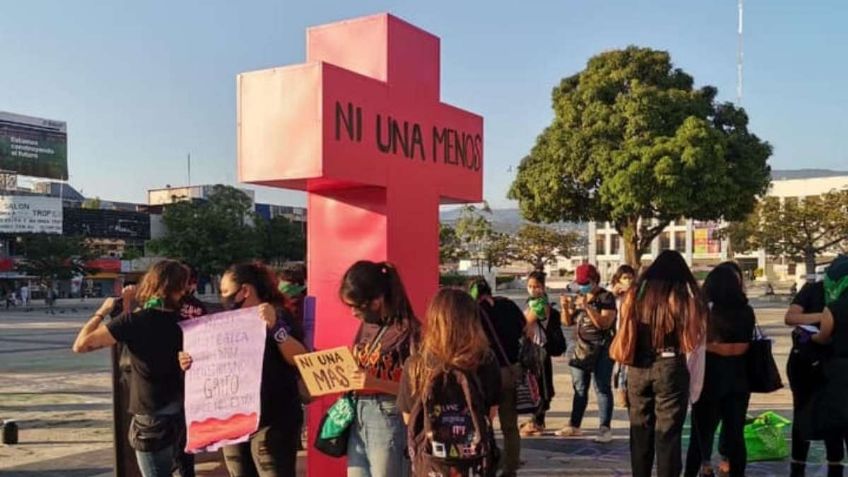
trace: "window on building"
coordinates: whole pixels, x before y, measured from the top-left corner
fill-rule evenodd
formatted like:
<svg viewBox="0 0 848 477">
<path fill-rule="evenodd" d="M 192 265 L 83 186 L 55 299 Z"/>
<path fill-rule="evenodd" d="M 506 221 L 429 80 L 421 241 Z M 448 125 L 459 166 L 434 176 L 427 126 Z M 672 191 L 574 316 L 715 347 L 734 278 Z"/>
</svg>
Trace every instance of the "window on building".
<svg viewBox="0 0 848 477">
<path fill-rule="evenodd" d="M 660 233 L 660 250 L 667 250 L 671 249 L 670 234 L 671 233 L 667 231 Z"/>
<path fill-rule="evenodd" d="M 596 234 L 596 241 L 597 255 L 607 255 L 606 247 L 605 234 Z"/>
<path fill-rule="evenodd" d="M 620 255 L 622 247 L 621 241 L 621 237 L 618 235 L 611 235 L 611 246 L 610 255 Z"/>
<path fill-rule="evenodd" d="M 675 250 L 682 252 L 686 250 L 686 231 L 675 231 Z"/>
</svg>

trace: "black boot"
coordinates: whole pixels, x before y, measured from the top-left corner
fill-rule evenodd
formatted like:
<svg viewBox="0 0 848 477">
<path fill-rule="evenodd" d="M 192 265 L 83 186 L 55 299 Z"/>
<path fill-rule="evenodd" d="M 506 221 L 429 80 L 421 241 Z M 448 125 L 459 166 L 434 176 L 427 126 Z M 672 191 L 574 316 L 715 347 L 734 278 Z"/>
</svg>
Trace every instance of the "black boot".
<svg viewBox="0 0 848 477">
<path fill-rule="evenodd" d="M 805 477 L 805 463 L 792 462 L 790 466 L 790 477 Z"/>
</svg>

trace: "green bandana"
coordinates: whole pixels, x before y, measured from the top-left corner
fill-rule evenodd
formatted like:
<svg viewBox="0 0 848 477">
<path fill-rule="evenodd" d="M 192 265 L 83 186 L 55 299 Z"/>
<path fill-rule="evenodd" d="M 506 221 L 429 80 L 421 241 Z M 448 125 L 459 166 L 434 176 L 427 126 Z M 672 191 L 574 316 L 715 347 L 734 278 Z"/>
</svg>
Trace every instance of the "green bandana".
<svg viewBox="0 0 848 477">
<path fill-rule="evenodd" d="M 840 255 L 834 260 L 828 268 L 824 278 L 825 301 L 828 306 L 839 299 L 848 289 L 848 256 Z"/>
<path fill-rule="evenodd" d="M 156 297 L 152 297 L 146 301 L 143 307 L 143 309 L 161 308 L 164 307 L 164 302 L 162 298 Z"/>
<path fill-rule="evenodd" d="M 469 293 L 471 297 L 475 300 L 477 300 L 479 296 L 478 284 L 477 283 L 473 283 L 470 288 Z"/>
<path fill-rule="evenodd" d="M 824 281 L 825 297 L 826 304 L 829 305 L 839 299 L 848 289 L 848 275 L 836 280 L 831 279 L 828 275 L 825 275 Z"/>
<path fill-rule="evenodd" d="M 301 294 L 307 287 L 293 283 L 285 282 L 281 282 L 279 286 L 279 291 L 285 295 L 290 296 L 296 296 Z"/>
<path fill-rule="evenodd" d="M 543 295 L 542 297 L 530 299 L 528 304 L 538 319 L 545 319 L 545 314 L 546 308 L 548 304 L 547 296 Z"/>
</svg>

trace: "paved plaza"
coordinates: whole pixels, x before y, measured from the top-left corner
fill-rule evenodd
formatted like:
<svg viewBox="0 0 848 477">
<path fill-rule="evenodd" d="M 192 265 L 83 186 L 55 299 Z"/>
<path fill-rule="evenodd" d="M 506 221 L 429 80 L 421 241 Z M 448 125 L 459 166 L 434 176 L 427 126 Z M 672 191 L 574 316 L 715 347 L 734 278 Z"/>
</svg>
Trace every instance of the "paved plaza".
<svg viewBox="0 0 848 477">
<path fill-rule="evenodd" d="M 74 477 L 112 475 L 111 386 L 109 371 L 109 353 L 104 351 L 74 356 L 69 347 L 79 328 L 94 309 L 95 303 L 61 302 L 56 315 L 48 315 L 40 305 L 29 311 L 0 309 L 0 419 L 15 419 L 20 427 L 20 445 L 0 447 L 0 476 L 69 476 Z M 596 444 L 591 441 L 597 422 L 597 410 L 592 396 L 584 425 L 585 436 L 578 439 L 563 439 L 548 435 L 523 440 L 522 459 L 527 462 L 519 474 L 526 476 L 629 476 L 627 421 L 624 409 L 616 409 L 614 424 L 615 441 L 610 444 Z M 759 302 L 757 306 L 757 316 L 766 333 L 776 339 L 775 354 L 782 371 L 785 366 L 789 344 L 789 330 L 781 323 L 785 302 Z M 564 358 L 555 360 L 555 383 L 557 391 L 547 423 L 551 431 L 563 426 L 567 420 L 571 397 L 571 381 Z M 772 409 L 790 418 L 791 398 L 788 389 L 768 395 L 753 395 L 750 414 Z M 749 468 L 749 476 L 781 476 L 787 474 L 788 462 L 754 463 Z M 216 455 L 208 455 L 198 466 L 200 476 L 226 476 L 223 464 Z M 822 444 L 814 443 L 811 462 L 822 465 L 824 460 Z M 813 465 L 808 476 L 825 476 L 823 466 Z"/>
</svg>

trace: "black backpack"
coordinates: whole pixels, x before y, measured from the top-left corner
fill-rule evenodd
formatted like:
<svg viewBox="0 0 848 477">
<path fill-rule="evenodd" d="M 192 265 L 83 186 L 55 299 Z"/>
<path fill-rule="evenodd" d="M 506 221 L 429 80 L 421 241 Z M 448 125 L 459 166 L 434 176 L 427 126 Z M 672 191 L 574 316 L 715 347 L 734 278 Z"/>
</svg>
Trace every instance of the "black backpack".
<svg viewBox="0 0 848 477">
<path fill-rule="evenodd" d="M 497 459 L 497 449 L 491 424 L 488 418 L 482 387 L 476 375 L 453 369 L 436 372 L 422 390 L 412 410 L 408 427 L 408 448 L 414 476 L 441 475 L 455 477 L 487 477 L 496 475 Z"/>
</svg>

